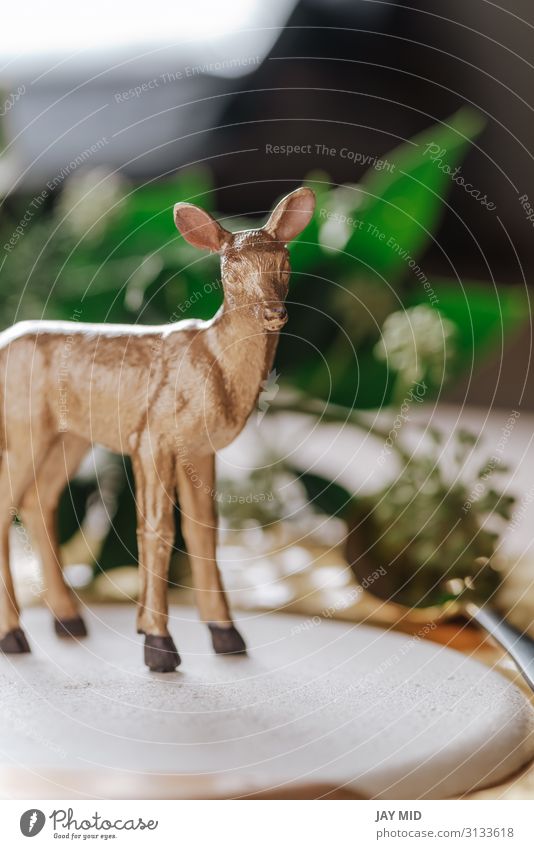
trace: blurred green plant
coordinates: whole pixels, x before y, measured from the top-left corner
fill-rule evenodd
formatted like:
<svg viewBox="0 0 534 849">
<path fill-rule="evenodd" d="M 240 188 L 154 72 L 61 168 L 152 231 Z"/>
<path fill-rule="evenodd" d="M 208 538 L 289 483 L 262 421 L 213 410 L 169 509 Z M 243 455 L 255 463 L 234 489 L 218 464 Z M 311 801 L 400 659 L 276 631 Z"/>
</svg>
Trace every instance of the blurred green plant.
<svg viewBox="0 0 534 849">
<path fill-rule="evenodd" d="M 474 476 L 465 474 L 465 464 L 478 439 L 464 429 L 456 432 L 454 457 L 444 460 L 442 434 L 428 427 L 425 432 L 435 444 L 427 452 L 411 456 L 393 482 L 372 497 L 353 502 L 349 511 L 349 533 L 347 541 L 347 557 L 355 572 L 371 574 L 379 565 L 385 567 L 387 575 L 380 580 L 380 596 L 411 607 L 440 605 L 455 597 L 446 584 L 454 579 L 472 579 L 479 599 L 486 601 L 496 593 L 500 584 L 499 571 L 491 567 L 495 561 L 501 529 L 511 518 L 515 498 L 488 483 L 492 477 L 508 471 L 505 465 L 496 463 L 491 459 L 484 463 Z"/>
<path fill-rule="evenodd" d="M 349 419 L 363 425 L 357 410 L 395 403 L 409 383 L 423 374 L 431 395 L 449 374 L 458 374 L 526 317 L 524 293 L 512 286 L 498 292 L 493 285 L 455 280 L 427 280 L 419 261 L 434 237 L 452 181 L 424 152 L 432 144 L 446 150 L 446 160 L 451 169 L 460 163 L 483 126 L 478 113 L 463 108 L 448 121 L 431 127 L 388 154 L 389 170 L 369 170 L 359 185 L 331 186 L 325 174 L 311 174 L 308 181 L 317 193 L 317 208 L 310 226 L 291 244 L 292 278 L 290 297 L 291 332 L 281 337 L 276 366 L 302 408 L 320 405 L 331 418 Z M 0 293 L 1 322 L 4 327 L 24 318 L 74 318 L 81 321 L 165 323 L 191 317 L 210 318 L 223 300 L 218 280 L 218 258 L 201 254 L 177 235 L 171 209 L 177 201 L 187 201 L 214 210 L 213 186 L 207 170 L 187 170 L 169 179 L 132 186 L 118 174 L 96 169 L 72 173 L 59 192 L 46 187 L 35 197 L 14 195 L 4 198 L 0 211 L 1 280 Z M 115 477 L 116 499 L 98 564 L 103 570 L 136 558 L 131 471 L 126 463 Z M 95 478 L 92 485 L 74 483 L 61 504 L 61 534 L 65 540 L 84 519 L 88 503 L 99 489 Z M 228 222 L 231 228 L 256 226 L 253 221 Z M 411 485 L 418 483 L 410 470 Z"/>
</svg>

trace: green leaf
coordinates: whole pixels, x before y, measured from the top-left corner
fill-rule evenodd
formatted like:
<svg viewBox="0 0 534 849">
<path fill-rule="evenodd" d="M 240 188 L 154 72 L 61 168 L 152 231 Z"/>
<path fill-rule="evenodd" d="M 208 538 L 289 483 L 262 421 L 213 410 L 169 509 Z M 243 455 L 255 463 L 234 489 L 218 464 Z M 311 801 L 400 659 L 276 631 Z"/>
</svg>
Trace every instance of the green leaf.
<svg viewBox="0 0 534 849">
<path fill-rule="evenodd" d="M 4 125 L 3 118 L 0 118 L 0 158 L 4 151 L 6 144 L 5 140 Z M 0 88 L 0 102 L 4 104 L 5 98 L 5 93 Z"/>
<path fill-rule="evenodd" d="M 442 215 L 443 201 L 454 185 L 451 175 L 444 171 L 437 159 L 433 161 L 431 157 L 435 150 L 445 151 L 440 154 L 441 164 L 452 170 L 463 160 L 473 139 L 480 133 L 484 125 L 482 117 L 472 109 L 461 109 L 445 123 L 434 125 L 393 151 L 387 158 L 393 167 L 389 170 L 369 170 L 360 185 L 353 212 L 359 223 L 352 231 L 344 249 L 361 264 L 361 271 L 384 277 L 388 283 L 394 284 L 409 271 L 409 262 L 418 258 L 430 239 Z"/>
<path fill-rule="evenodd" d="M 57 515 L 58 535 L 60 543 L 63 544 L 78 532 L 85 517 L 87 509 L 87 501 L 94 487 L 92 483 L 74 479 L 69 482 L 62 495 L 59 502 Z"/>
<path fill-rule="evenodd" d="M 369 347 L 358 350 L 356 361 L 353 350 L 341 335 L 328 351 L 310 356 L 296 367 L 291 360 L 277 358 L 282 373 L 290 385 L 303 391 L 307 396 L 323 399 L 350 409 L 373 409 L 383 406 L 389 402 L 392 389 L 392 382 L 386 364 L 378 361 Z"/>
<path fill-rule="evenodd" d="M 304 486 L 308 500 L 313 505 L 314 509 L 329 515 L 342 516 L 349 510 L 353 508 L 351 495 L 347 489 L 336 482 L 330 482 L 321 476 L 308 472 L 302 472 L 296 470 L 300 483 Z"/>
<path fill-rule="evenodd" d="M 460 444 L 471 447 L 476 445 L 480 437 L 468 430 L 460 427 L 456 432 L 457 439 Z"/>
</svg>

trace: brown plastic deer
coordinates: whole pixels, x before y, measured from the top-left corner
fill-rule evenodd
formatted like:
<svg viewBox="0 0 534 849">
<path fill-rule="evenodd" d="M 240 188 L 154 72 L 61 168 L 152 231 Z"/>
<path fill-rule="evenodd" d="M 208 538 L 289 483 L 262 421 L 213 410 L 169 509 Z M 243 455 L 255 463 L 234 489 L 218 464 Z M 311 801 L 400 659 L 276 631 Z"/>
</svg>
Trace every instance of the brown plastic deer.
<svg viewBox="0 0 534 849">
<path fill-rule="evenodd" d="M 43 321 L 23 322 L 0 334 L 0 385 L 2 393 L 0 443 L 0 650 L 9 654 L 31 651 L 19 621 L 19 611 L 9 565 L 9 530 L 15 510 L 19 511 L 40 553 L 47 598 L 58 636 L 83 637 L 87 632 L 74 595 L 63 579 L 55 524 L 58 498 L 93 442 L 102 444 L 112 451 L 131 456 L 135 476 L 140 583 L 137 631 L 145 635 L 144 661 L 151 670 L 165 672 L 176 670 L 181 660 L 168 630 L 167 581 L 169 561 L 174 539 L 173 506 L 178 491 L 183 532 L 191 562 L 197 604 L 201 618 L 209 626 L 215 653 L 245 653 L 245 644 L 232 621 L 216 561 L 215 452 L 230 443 L 243 428 L 256 403 L 261 385 L 271 368 L 280 332 L 288 317 L 284 304 L 291 270 L 286 244 L 301 232 L 313 216 L 315 197 L 309 188 L 299 188 L 280 201 L 263 228 L 231 234 L 205 211 L 185 202 L 174 207 L 175 226 L 190 244 L 220 254 L 224 304 L 211 321 L 189 320 L 158 327 Z"/>
</svg>

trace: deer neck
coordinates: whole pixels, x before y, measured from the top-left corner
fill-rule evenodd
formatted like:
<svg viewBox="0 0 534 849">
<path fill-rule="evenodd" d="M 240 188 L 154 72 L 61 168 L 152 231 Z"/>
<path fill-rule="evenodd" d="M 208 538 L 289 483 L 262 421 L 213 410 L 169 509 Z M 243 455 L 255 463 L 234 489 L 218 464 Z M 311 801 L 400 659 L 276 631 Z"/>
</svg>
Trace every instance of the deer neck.
<svg viewBox="0 0 534 849">
<path fill-rule="evenodd" d="M 235 302 L 226 299 L 211 326 L 212 344 L 215 351 L 227 394 L 233 406 L 236 417 L 246 419 L 255 406 L 262 384 L 266 379 L 272 367 L 280 334 L 266 331 L 264 327 L 262 312 L 246 301 Z"/>
</svg>

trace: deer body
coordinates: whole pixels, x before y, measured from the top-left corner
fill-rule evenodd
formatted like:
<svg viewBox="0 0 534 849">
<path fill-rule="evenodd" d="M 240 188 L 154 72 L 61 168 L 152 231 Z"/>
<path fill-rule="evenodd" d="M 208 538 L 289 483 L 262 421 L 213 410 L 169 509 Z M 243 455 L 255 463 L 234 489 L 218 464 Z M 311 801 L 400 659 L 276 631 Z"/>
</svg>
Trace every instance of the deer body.
<svg viewBox="0 0 534 849">
<path fill-rule="evenodd" d="M 215 559 L 216 526 L 214 452 L 229 444 L 244 427 L 273 362 L 280 328 L 286 322 L 284 303 L 290 267 L 285 243 L 303 229 L 313 213 L 313 193 L 301 188 L 281 201 L 263 230 L 229 234 L 204 211 L 185 203 L 175 206 L 176 227 L 193 245 L 220 252 L 224 303 L 211 321 L 189 320 L 158 327 L 39 321 L 21 323 L 0 334 L 0 580 L 0 649 L 10 653 L 30 650 L 19 623 L 19 613 L 9 567 L 8 533 L 13 513 L 19 509 L 41 554 L 47 598 L 59 636 L 83 636 L 86 632 L 73 594 L 63 581 L 54 517 L 62 490 L 93 442 L 131 457 L 135 476 L 141 590 L 137 630 L 145 635 L 145 661 L 151 670 L 171 671 L 181 662 L 167 626 L 167 571 L 174 537 L 173 504 L 179 494 L 184 537 L 190 556 L 197 601 L 202 619 L 209 625 L 215 650 L 220 653 L 244 653 L 245 644 L 233 625 Z"/>
<path fill-rule="evenodd" d="M 142 432 L 148 428 L 159 442 L 165 441 L 171 451 L 177 438 L 187 443 L 191 452 L 211 452 L 225 447 L 239 434 L 255 404 L 261 385 L 271 367 L 276 347 L 250 322 L 242 322 L 245 334 L 236 338 L 232 320 L 223 308 L 212 321 L 185 321 L 162 327 L 144 327 L 47 321 L 21 322 L 0 336 L 0 379 L 8 412 L 7 419 L 15 425 L 18 410 L 25 426 L 29 410 L 33 410 L 37 425 L 46 417 L 56 435 L 67 432 L 122 454 L 131 454 Z M 245 357 L 241 367 L 237 368 L 237 350 Z M 67 398 L 67 409 L 61 410 L 60 394 Z"/>
</svg>

